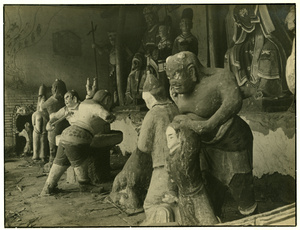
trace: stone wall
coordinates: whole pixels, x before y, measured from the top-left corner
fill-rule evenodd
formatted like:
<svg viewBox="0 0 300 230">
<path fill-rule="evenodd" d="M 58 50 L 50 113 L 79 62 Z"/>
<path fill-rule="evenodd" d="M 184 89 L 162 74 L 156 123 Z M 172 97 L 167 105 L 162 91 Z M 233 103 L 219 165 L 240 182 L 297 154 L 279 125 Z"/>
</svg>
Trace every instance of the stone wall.
<svg viewBox="0 0 300 230">
<path fill-rule="evenodd" d="M 116 113 L 116 119 L 111 125 L 111 129 L 114 130 L 119 130 L 123 132 L 123 140 L 119 145 L 120 148 L 123 155 L 130 154 L 134 152 L 136 150 L 138 137 L 142 122 L 146 112 L 130 111 L 126 112 L 120 112 Z"/>
<path fill-rule="evenodd" d="M 260 178 L 264 174 L 270 174 L 277 172 L 283 175 L 289 175 L 295 178 L 296 168 L 296 141 L 295 134 L 296 128 L 295 124 L 296 118 L 294 113 L 289 112 L 267 113 L 260 112 L 252 113 L 245 113 L 245 112 L 240 115 L 250 126 L 254 136 L 253 155 L 253 165 L 254 169 L 253 171 L 254 175 Z"/>
<path fill-rule="evenodd" d="M 37 98 L 37 93 L 33 94 L 35 93 L 31 91 L 23 91 L 5 90 L 5 97 L 4 104 L 5 102 L 4 111 L 4 139 L 5 147 L 10 147 L 14 146 L 15 142 L 15 136 L 14 136 L 16 129 L 15 122 L 17 107 L 20 106 L 26 106 L 33 109 L 36 108 Z"/>
</svg>

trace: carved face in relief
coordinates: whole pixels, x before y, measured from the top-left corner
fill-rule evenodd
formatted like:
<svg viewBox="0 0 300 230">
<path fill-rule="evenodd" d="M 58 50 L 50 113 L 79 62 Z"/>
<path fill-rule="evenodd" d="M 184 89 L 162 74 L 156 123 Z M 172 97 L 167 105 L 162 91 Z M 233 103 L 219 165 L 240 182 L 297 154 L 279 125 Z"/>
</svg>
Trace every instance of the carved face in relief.
<svg viewBox="0 0 300 230">
<path fill-rule="evenodd" d="M 30 114 L 30 111 L 28 107 L 24 106 L 18 106 L 17 109 L 16 114 L 19 114 L 23 116 Z"/>
<path fill-rule="evenodd" d="M 72 108 L 76 106 L 78 102 L 78 100 L 76 96 L 73 96 L 71 92 L 67 92 L 64 96 L 65 105 L 70 108 Z"/>
<path fill-rule="evenodd" d="M 145 14 L 144 16 L 148 29 L 150 29 L 156 24 L 155 15 L 152 13 L 148 13 L 150 14 Z"/>
<path fill-rule="evenodd" d="M 110 42 L 111 45 L 114 46 L 115 46 L 116 36 L 116 32 L 108 32 L 107 35 L 108 33 L 108 38 Z"/>
<path fill-rule="evenodd" d="M 186 18 L 182 18 L 179 25 L 181 30 L 183 33 L 186 32 L 190 32 L 190 31 L 192 28 L 192 22 L 191 20 Z"/>
<path fill-rule="evenodd" d="M 166 131 L 167 143 L 168 148 L 170 149 L 170 153 L 174 152 L 176 149 L 180 148 L 181 145 L 180 140 L 178 135 L 173 127 L 169 126 Z"/>
<path fill-rule="evenodd" d="M 193 71 L 190 71 L 190 69 L 180 68 L 176 68 L 178 69 L 174 69 L 174 71 L 170 71 L 168 75 L 170 86 L 174 89 L 175 93 L 180 94 L 188 93 L 192 91 L 194 88 L 197 80 Z"/>
<path fill-rule="evenodd" d="M 161 39 L 163 38 L 166 38 L 168 34 L 168 27 L 165 25 L 160 25 L 159 28 L 159 32 L 158 30 L 159 36 Z"/>
<path fill-rule="evenodd" d="M 178 94 L 182 94 L 191 93 L 194 89 L 197 83 L 197 73 L 196 69 L 199 68 L 199 64 L 196 59 L 197 59 L 195 55 L 193 53 L 189 52 L 181 52 L 179 53 L 168 57 L 166 61 L 166 73 L 168 77 L 170 84 L 171 87 L 174 92 Z"/>
</svg>

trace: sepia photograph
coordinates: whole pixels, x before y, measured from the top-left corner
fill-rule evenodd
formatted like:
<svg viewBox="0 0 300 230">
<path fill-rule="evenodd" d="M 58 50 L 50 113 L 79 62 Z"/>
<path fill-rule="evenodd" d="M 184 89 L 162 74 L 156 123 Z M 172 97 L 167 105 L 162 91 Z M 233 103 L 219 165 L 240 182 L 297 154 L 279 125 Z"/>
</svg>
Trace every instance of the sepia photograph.
<svg viewBox="0 0 300 230">
<path fill-rule="evenodd" d="M 48 4 L 3 4 L 3 154 L 3 199 L 2 228 L 55 228 L 162 227 L 166 228 L 199 227 L 297 227 L 296 199 L 297 195 L 296 116 L 296 3 L 289 2 L 273 3 L 202 3 L 172 3 Z"/>
</svg>

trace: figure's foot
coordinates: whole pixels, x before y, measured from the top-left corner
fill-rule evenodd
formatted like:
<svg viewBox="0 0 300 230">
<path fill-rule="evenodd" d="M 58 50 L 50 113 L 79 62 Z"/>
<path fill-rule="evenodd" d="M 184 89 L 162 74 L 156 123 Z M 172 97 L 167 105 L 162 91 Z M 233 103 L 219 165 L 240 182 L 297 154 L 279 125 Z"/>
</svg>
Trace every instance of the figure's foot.
<svg viewBox="0 0 300 230">
<path fill-rule="evenodd" d="M 32 160 L 35 162 L 39 161 L 41 159 L 38 157 L 32 157 Z"/>
<path fill-rule="evenodd" d="M 258 206 L 256 202 L 253 205 L 247 208 L 244 208 L 238 207 L 240 213 L 244 216 L 249 216 L 254 215 L 259 213 L 258 210 Z"/>
<path fill-rule="evenodd" d="M 95 185 L 90 183 L 91 182 L 86 182 L 88 183 L 79 183 L 79 189 L 81 193 L 87 193 L 85 192 L 92 193 L 101 193 L 105 192 L 104 187 Z"/>
<path fill-rule="evenodd" d="M 43 172 L 45 173 L 49 173 L 52 165 L 53 165 L 53 162 L 49 162 L 45 164 L 43 168 Z"/>
<path fill-rule="evenodd" d="M 52 188 L 49 184 L 45 184 L 40 194 L 39 193 L 39 197 L 44 197 L 49 196 L 55 194 L 57 194 L 63 192 L 63 190 L 58 188 L 57 186 L 53 187 Z"/>
</svg>

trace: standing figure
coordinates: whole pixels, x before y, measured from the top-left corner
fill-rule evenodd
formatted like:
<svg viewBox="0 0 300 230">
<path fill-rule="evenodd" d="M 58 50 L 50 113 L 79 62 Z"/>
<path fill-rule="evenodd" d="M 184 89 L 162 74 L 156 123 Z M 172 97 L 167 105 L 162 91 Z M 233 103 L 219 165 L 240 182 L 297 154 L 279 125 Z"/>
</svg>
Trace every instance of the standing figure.
<svg viewBox="0 0 300 230">
<path fill-rule="evenodd" d="M 195 54 L 186 51 L 170 56 L 167 60 L 167 66 L 166 70 L 170 83 L 170 93 L 179 110 L 182 115 L 176 116 L 172 123 L 177 125 L 177 129 L 182 128 L 187 128 L 192 130 L 199 135 L 199 143 L 201 140 L 200 155 L 201 169 L 206 176 L 208 192 L 211 196 L 213 206 L 216 216 L 220 215 L 222 205 L 225 192 L 216 186 L 219 184 L 225 188 L 229 188 L 232 195 L 237 202 L 240 213 L 244 215 L 250 215 L 256 210 L 257 204 L 254 198 L 252 168 L 252 160 L 253 138 L 251 130 L 247 123 L 236 114 L 241 110 L 242 102 L 242 98 L 240 90 L 235 81 L 233 74 L 227 70 L 215 68 L 203 68 Z M 176 164 L 180 167 L 187 167 L 194 163 L 183 159 L 182 164 Z M 178 173 L 184 169 L 178 168 Z M 199 173 L 194 176 L 199 178 Z M 178 185 L 178 187 L 184 187 L 184 185 Z"/>
<path fill-rule="evenodd" d="M 152 74 L 157 74 L 158 66 L 157 68 L 158 52 L 158 44 L 160 39 L 158 35 L 159 31 L 158 22 L 157 8 L 154 6 L 146 6 L 143 10 L 144 17 L 147 25 L 147 29 L 142 39 L 142 43 L 138 51 L 134 56 L 132 60 L 131 71 L 128 77 L 126 91 L 125 95 L 126 105 L 135 105 L 143 103 L 142 96 L 143 85 L 146 78 L 147 70 L 151 71 Z"/>
<path fill-rule="evenodd" d="M 45 86 L 43 85 L 39 87 L 39 92 L 37 106 L 37 110 L 33 113 L 32 117 L 33 133 L 33 155 L 32 159 L 37 160 L 42 159 L 42 161 L 45 161 L 45 159 L 49 152 L 49 147 L 47 137 L 47 133 L 46 126 L 49 119 L 49 115 L 48 115 L 47 111 L 42 109 L 41 105 L 45 102 L 46 98 Z"/>
<path fill-rule="evenodd" d="M 100 133 L 106 133 L 109 129 L 109 123 L 113 122 L 115 118 L 114 115 L 109 112 L 112 104 L 112 98 L 108 91 L 104 90 L 100 90 L 95 93 L 92 99 L 87 99 L 81 102 L 74 116 L 69 116 L 72 118 L 71 125 L 62 132 L 57 153 L 50 171 L 46 182 L 40 195 L 43 196 L 51 194 L 55 192 L 57 184 L 60 178 L 70 165 L 74 166 L 74 171 L 77 177 L 79 184 L 80 192 L 91 191 L 95 188 L 90 182 L 88 175 L 88 158 L 90 145 L 95 134 Z M 68 104 L 76 106 L 76 96 L 68 99 Z"/>
<path fill-rule="evenodd" d="M 173 186 L 166 169 L 166 158 L 168 155 L 168 148 L 165 134 L 165 130 L 172 120 L 174 116 L 178 114 L 178 110 L 174 103 L 167 98 L 164 88 L 156 77 L 152 75 L 148 75 L 143 88 L 143 97 L 149 110 L 143 121 L 139 137 L 136 151 L 130 156 L 123 169 L 117 176 L 114 181 L 112 190 L 110 197 L 113 202 L 127 209 L 137 209 L 143 206 L 145 211 L 146 217 L 142 225 L 149 225 L 153 224 L 173 222 L 177 221 L 178 211 L 175 201 L 167 198 L 169 196 L 176 196 L 176 191 L 173 191 Z"/>
<path fill-rule="evenodd" d="M 119 105 L 118 98 L 119 100 L 117 84 L 123 84 L 123 82 L 117 83 L 116 66 L 117 62 L 116 43 L 116 38 L 117 34 L 116 31 L 111 31 L 107 32 L 108 37 L 110 44 L 107 46 L 101 47 L 97 44 L 92 44 L 92 48 L 95 48 L 99 54 L 100 56 L 104 53 L 108 53 L 109 55 L 109 79 L 111 86 L 112 90 L 113 100 L 114 105 L 113 106 Z M 123 65 L 121 66 L 127 66 L 127 64 L 131 61 L 128 59 L 132 58 L 132 53 L 128 47 L 122 44 L 120 52 L 122 56 L 122 60 L 125 62 L 121 64 Z M 122 69 L 127 73 L 128 75 L 128 71 L 125 70 L 127 69 Z"/>
<path fill-rule="evenodd" d="M 273 34 L 277 29 L 276 25 L 271 17 L 272 10 L 269 11 L 267 5 L 238 5 L 234 8 L 233 15 L 235 23 L 234 46 L 229 49 L 225 55 L 225 62 L 224 66 L 234 73 L 238 84 L 241 89 L 243 98 L 248 98 L 253 96 L 256 100 L 265 98 L 276 99 L 284 97 L 284 92 L 286 88 L 285 70 L 287 57 L 286 56 L 286 49 L 281 41 Z M 281 30 L 282 37 L 285 38 L 286 32 Z M 278 27 L 279 31 L 282 28 Z"/>
<path fill-rule="evenodd" d="M 43 103 L 41 103 L 41 109 L 47 111 L 49 117 L 52 113 L 59 111 L 58 110 L 65 106 L 64 101 L 64 96 L 67 91 L 65 83 L 62 80 L 56 79 L 51 88 L 52 96 L 49 98 Z M 50 164 L 54 160 L 56 153 L 57 148 L 56 146 L 55 139 L 57 135 L 61 134 L 62 131 L 68 126 L 68 122 L 64 121 L 56 125 L 54 129 L 48 131 L 48 138 L 50 155 L 49 160 Z"/>
<path fill-rule="evenodd" d="M 160 40 L 158 44 L 158 62 L 157 60 L 158 66 L 158 76 L 160 80 L 166 91 L 167 92 L 169 92 L 169 82 L 167 78 L 165 70 L 166 66 L 166 58 L 172 54 L 172 50 L 173 44 L 171 37 L 171 26 L 172 22 L 170 16 L 166 16 L 165 20 L 159 23 L 159 34 Z"/>
<path fill-rule="evenodd" d="M 174 54 L 178 53 L 182 51 L 188 51 L 193 52 L 197 57 L 198 53 L 198 41 L 196 37 L 191 33 L 191 30 L 193 26 L 193 21 L 192 23 L 193 17 L 193 11 L 191 8 L 187 8 L 183 10 L 182 15 L 180 22 L 180 27 L 181 33 L 175 40 L 173 46 L 172 54 Z"/>
</svg>

